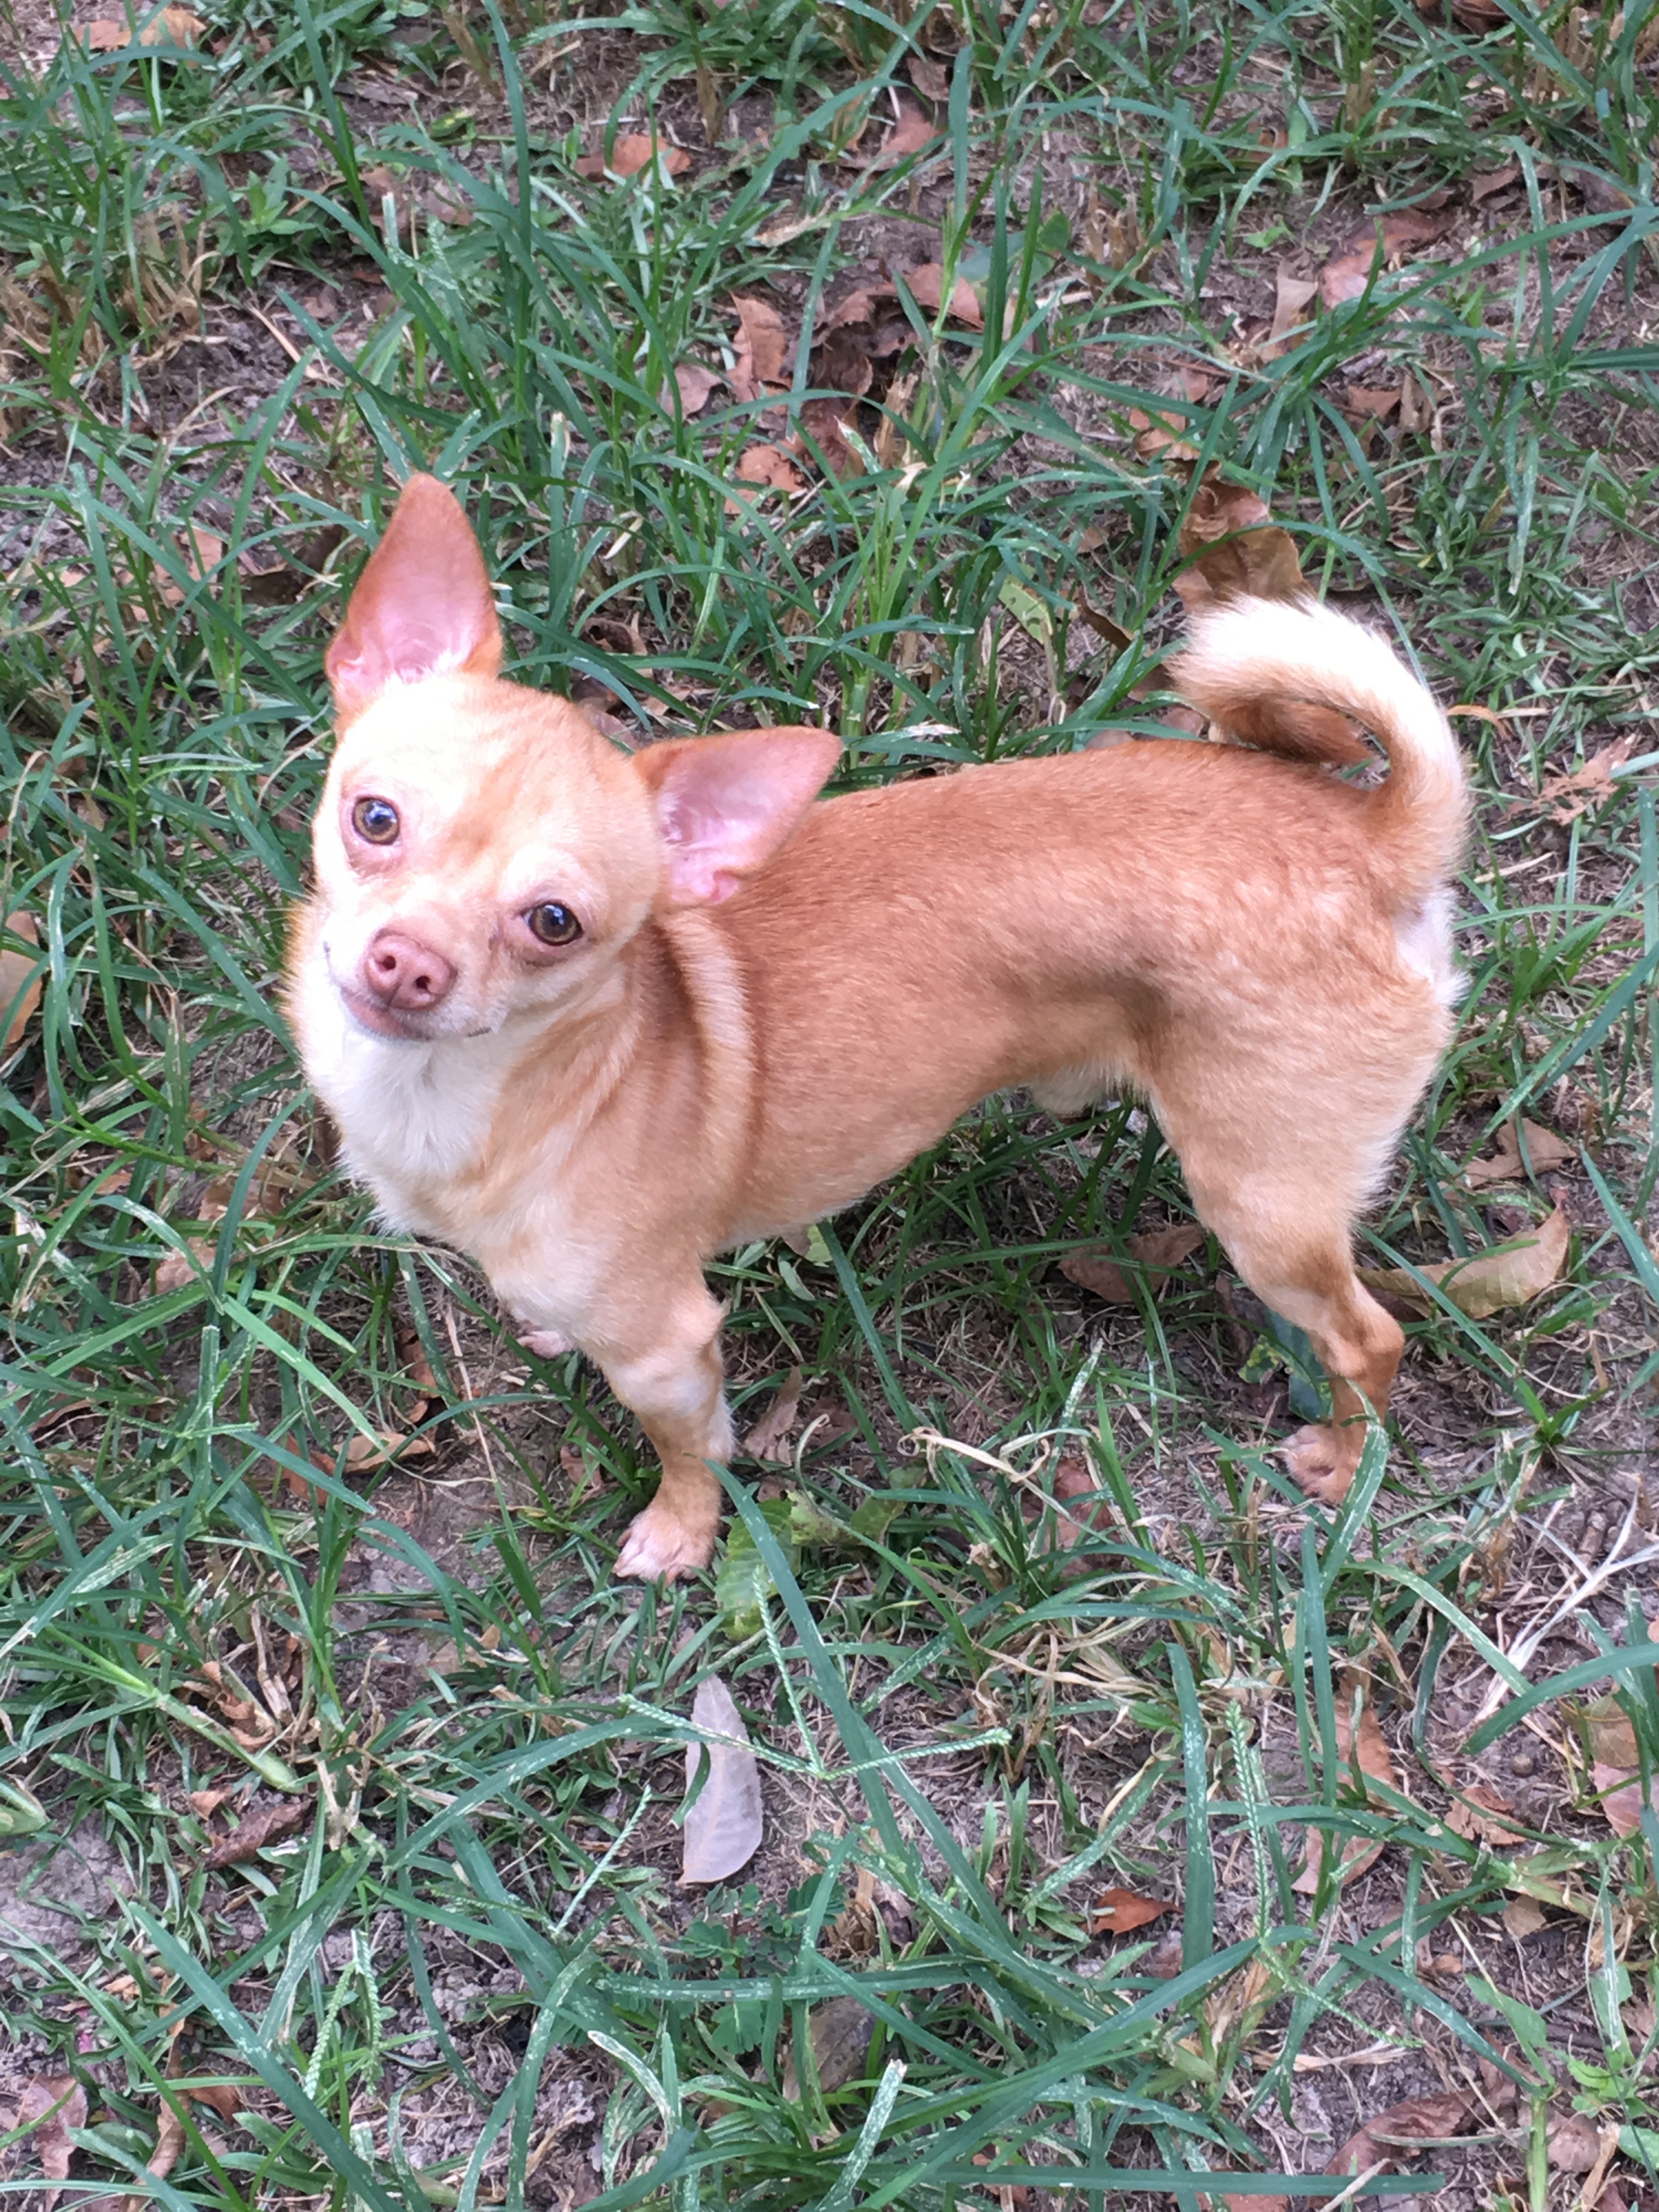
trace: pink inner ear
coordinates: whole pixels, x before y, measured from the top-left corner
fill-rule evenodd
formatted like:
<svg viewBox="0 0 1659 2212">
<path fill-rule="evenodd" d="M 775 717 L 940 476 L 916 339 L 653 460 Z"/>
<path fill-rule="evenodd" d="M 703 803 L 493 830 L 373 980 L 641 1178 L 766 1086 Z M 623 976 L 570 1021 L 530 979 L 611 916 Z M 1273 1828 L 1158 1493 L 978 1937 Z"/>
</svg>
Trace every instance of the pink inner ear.
<svg viewBox="0 0 1659 2212">
<path fill-rule="evenodd" d="M 840 739 L 832 732 L 805 727 L 787 727 L 664 744 L 647 748 L 635 757 L 635 767 L 654 792 L 665 853 L 667 902 L 674 906 L 719 902 L 736 891 L 743 877 L 764 863 L 782 846 L 840 759 Z"/>
<path fill-rule="evenodd" d="M 325 659 L 339 713 L 344 717 L 360 712 L 390 683 L 460 671 L 492 675 L 499 670 L 502 646 L 489 580 L 476 539 L 454 495 L 429 476 L 411 477 L 351 599 L 344 623 Z"/>
</svg>

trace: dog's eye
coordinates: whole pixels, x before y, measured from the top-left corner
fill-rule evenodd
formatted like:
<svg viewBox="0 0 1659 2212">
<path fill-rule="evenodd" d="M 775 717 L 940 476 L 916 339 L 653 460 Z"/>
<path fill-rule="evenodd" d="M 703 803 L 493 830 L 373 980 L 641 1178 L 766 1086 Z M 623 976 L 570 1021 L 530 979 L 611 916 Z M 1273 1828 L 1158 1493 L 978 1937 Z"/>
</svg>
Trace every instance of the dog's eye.
<svg viewBox="0 0 1659 2212">
<path fill-rule="evenodd" d="M 356 801 L 351 811 L 352 825 L 359 836 L 371 844 L 386 847 L 397 840 L 400 827 L 398 811 L 389 802 L 379 797 L 365 796 Z"/>
<path fill-rule="evenodd" d="M 556 902 L 548 902 L 532 908 L 525 915 L 526 925 L 538 940 L 547 946 L 562 946 L 572 943 L 582 934 L 580 922 L 568 908 Z"/>
</svg>

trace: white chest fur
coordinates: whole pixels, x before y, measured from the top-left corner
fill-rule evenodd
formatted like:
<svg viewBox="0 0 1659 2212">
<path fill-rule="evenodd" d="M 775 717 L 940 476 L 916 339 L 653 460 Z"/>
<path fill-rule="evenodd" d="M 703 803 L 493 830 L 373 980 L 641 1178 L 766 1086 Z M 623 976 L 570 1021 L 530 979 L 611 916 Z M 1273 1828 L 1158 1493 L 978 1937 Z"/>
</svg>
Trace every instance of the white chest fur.
<svg viewBox="0 0 1659 2212">
<path fill-rule="evenodd" d="M 353 1023 L 332 987 L 310 992 L 306 1008 L 306 1060 L 313 1084 L 341 1127 L 349 1171 L 373 1190 L 392 1226 L 436 1236 L 454 1233 L 434 1201 L 444 1187 L 477 1165 L 489 1142 L 511 1049 L 499 1035 L 410 1044 L 373 1036 Z"/>
</svg>

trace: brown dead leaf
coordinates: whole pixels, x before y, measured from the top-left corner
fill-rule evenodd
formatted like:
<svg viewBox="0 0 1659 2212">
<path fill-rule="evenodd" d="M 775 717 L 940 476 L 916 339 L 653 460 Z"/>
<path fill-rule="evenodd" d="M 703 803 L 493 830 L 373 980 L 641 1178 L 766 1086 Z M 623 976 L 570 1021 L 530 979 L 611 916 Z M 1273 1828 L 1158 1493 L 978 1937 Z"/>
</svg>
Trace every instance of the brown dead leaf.
<svg viewBox="0 0 1659 2212">
<path fill-rule="evenodd" d="M 1356 1669 L 1347 1669 L 1340 1680 L 1336 1698 L 1337 1749 L 1345 1771 L 1343 1778 L 1370 1799 L 1370 1783 L 1377 1781 L 1397 1791 L 1400 1783 L 1374 1711 L 1369 1683 Z M 1340 1879 L 1350 1881 L 1376 1863 L 1384 1846 L 1353 1836 L 1343 1849 Z M 1298 1893 L 1311 1894 L 1317 1889 L 1323 1845 L 1322 1832 L 1310 1828 L 1307 1833 L 1306 1865 L 1291 1886 Z M 1356 1741 L 1352 1716 L 1356 1696 L 1364 1693 Z"/>
<path fill-rule="evenodd" d="M 796 441 L 795 449 L 806 457 L 810 452 L 803 440 L 810 436 L 830 472 L 839 481 L 863 473 L 863 461 L 845 434 L 853 420 L 854 410 L 850 402 L 822 398 L 806 401 L 800 410 L 800 423 L 803 438 Z"/>
<path fill-rule="evenodd" d="M 678 392 L 682 413 L 689 419 L 702 412 L 713 394 L 725 380 L 721 375 L 693 362 L 677 364 L 673 373 L 673 384 Z M 667 389 L 665 386 L 663 404 L 667 404 Z"/>
<path fill-rule="evenodd" d="M 1114 1887 L 1103 1893 L 1096 1901 L 1090 1913 L 1089 1929 L 1091 1936 L 1131 1933 L 1171 1910 L 1170 1902 L 1149 1898 L 1126 1888 Z"/>
<path fill-rule="evenodd" d="M 1541 1929 L 1547 1923 L 1547 1917 L 1540 1905 L 1529 1897 L 1521 1895 L 1514 1898 L 1504 1908 L 1500 1917 L 1508 1933 L 1518 1941 Z"/>
<path fill-rule="evenodd" d="M 213 1239 L 187 1235 L 184 1241 L 186 1250 L 170 1250 L 156 1265 L 153 1295 L 164 1296 L 196 1280 L 199 1273 L 212 1269 L 216 1248 Z M 199 1264 L 199 1268 L 191 1265 L 191 1254 Z"/>
<path fill-rule="evenodd" d="M 879 151 L 859 165 L 874 173 L 891 168 L 924 150 L 936 134 L 932 121 L 917 103 L 902 94 L 898 96 L 898 115 Z"/>
<path fill-rule="evenodd" d="M 1472 198 L 1476 205 L 1520 180 L 1522 174 L 1521 166 L 1517 160 L 1511 161 L 1492 172 L 1473 173 L 1468 179 Z"/>
<path fill-rule="evenodd" d="M 1376 388 L 1349 385 L 1342 402 L 1345 411 L 1352 416 L 1364 420 L 1380 420 L 1394 411 L 1401 403 L 1401 389 L 1398 387 Z"/>
<path fill-rule="evenodd" d="M 1497 1152 L 1470 1162 L 1458 1178 L 1464 1187 L 1472 1189 L 1523 1178 L 1529 1169 L 1534 1177 L 1577 1158 L 1577 1146 L 1530 1121 L 1522 1121 L 1518 1139 L 1514 1121 L 1505 1123 L 1499 1132 Z"/>
<path fill-rule="evenodd" d="M 1594 2121 L 1585 2114 L 1568 2112 L 1549 2121 L 1547 2137 L 1548 2160 L 1552 2170 L 1568 2174 L 1589 2173 L 1595 2166 L 1601 2153 L 1601 2134 Z"/>
<path fill-rule="evenodd" d="M 950 73 L 942 63 L 920 53 L 912 53 L 906 60 L 907 71 L 917 90 L 928 99 L 941 105 L 948 101 L 951 86 Z"/>
<path fill-rule="evenodd" d="M 1319 282 L 1325 307 L 1334 308 L 1345 301 L 1360 298 L 1369 288 L 1379 251 L 1384 266 L 1439 240 L 1453 227 L 1456 217 L 1452 210 L 1427 211 L 1406 208 L 1375 216 L 1353 233 L 1346 249 L 1326 263 Z"/>
<path fill-rule="evenodd" d="M 1309 594 L 1293 541 L 1283 528 L 1271 523 L 1268 507 L 1257 495 L 1241 486 L 1225 483 L 1213 470 L 1195 489 L 1180 532 L 1179 549 L 1191 563 L 1176 580 L 1176 588 L 1191 611 L 1246 593 L 1279 599 L 1300 599 Z"/>
<path fill-rule="evenodd" d="M 1576 769 L 1545 777 L 1539 796 L 1551 819 L 1564 825 L 1613 797 L 1619 787 L 1613 772 L 1632 757 L 1644 738 L 1640 732 L 1633 731 L 1603 749 Z M 1532 802 L 1518 801 L 1514 811 L 1528 809 Z"/>
<path fill-rule="evenodd" d="M 1478 34 L 1507 27 L 1510 20 L 1494 0 L 1449 0 L 1454 21 L 1462 27 Z M 1420 9 L 1424 0 L 1417 0 Z"/>
<path fill-rule="evenodd" d="M 1583 1708 L 1581 1716 L 1590 1750 L 1592 1782 L 1601 1813 L 1615 1834 L 1626 1838 L 1638 1830 L 1644 1806 L 1640 1774 L 1640 1760 L 1632 1725 L 1615 1697 L 1609 1694 Z"/>
<path fill-rule="evenodd" d="M 33 957 L 20 951 L 0 948 L 0 1020 L 6 1022 L 0 1054 L 9 1054 L 21 1039 L 30 1018 L 40 1000 L 43 981 Z M 37 927 L 32 914 L 20 909 L 5 917 L 3 933 L 33 945 L 39 943 Z"/>
<path fill-rule="evenodd" d="M 240 2081 L 192 2082 L 187 2090 L 191 2097 L 206 2105 L 221 2118 L 228 2123 L 234 2123 L 244 2110 L 251 2108 L 252 2099 L 244 2092 L 256 2092 L 260 2085 L 252 2077 Z"/>
<path fill-rule="evenodd" d="M 137 44 L 148 48 L 172 46 L 195 48 L 205 27 L 204 20 L 189 9 L 171 5 L 163 9 L 136 33 Z M 87 25 L 82 35 L 90 52 L 116 52 L 134 42 L 136 32 L 127 21 L 100 17 Z"/>
<path fill-rule="evenodd" d="M 1286 347 L 1291 334 L 1318 294 L 1318 281 L 1294 276 L 1281 264 L 1277 274 L 1274 313 L 1267 339 L 1261 349 L 1263 359 L 1273 358 Z"/>
<path fill-rule="evenodd" d="M 73 2147 L 70 2140 L 70 2130 L 84 2127 L 87 2117 L 86 2091 L 69 2075 L 35 2076 L 24 2084 L 13 2124 L 17 2130 L 33 2133 L 33 2149 L 40 2160 L 42 2175 L 48 2183 L 60 2184 L 68 2179 Z M 39 2212 L 51 2212 L 61 2192 L 56 2185 L 41 2191 Z"/>
<path fill-rule="evenodd" d="M 1213 1988 L 1204 2000 L 1202 2010 L 1212 2040 L 1221 2042 L 1243 2027 L 1247 2033 L 1258 2020 L 1273 1994 L 1272 1970 L 1267 1960 L 1258 1956 Z"/>
<path fill-rule="evenodd" d="M 1137 409 L 1128 410 L 1127 422 L 1136 434 L 1134 442 L 1136 455 L 1144 459 L 1160 458 L 1173 464 L 1191 464 L 1198 459 L 1198 451 L 1182 436 L 1188 426 L 1185 418 L 1174 411 L 1164 411 L 1153 417 Z"/>
<path fill-rule="evenodd" d="M 1452 1832 L 1472 1840 L 1480 1840 L 1497 1847 L 1510 1846 L 1525 1837 L 1524 1826 L 1508 1817 L 1513 1809 L 1508 1801 L 1487 1785 L 1477 1783 L 1467 1786 L 1447 1810 L 1446 1823 Z"/>
<path fill-rule="evenodd" d="M 200 1790 L 190 1793 L 187 1801 L 198 1817 L 205 1820 L 233 1794 L 230 1790 L 222 1789 Z"/>
<path fill-rule="evenodd" d="M 903 271 L 903 278 L 917 304 L 926 313 L 937 314 L 940 308 L 945 272 L 941 263 L 928 262 Z M 957 277 L 953 286 L 948 313 L 976 331 L 983 328 L 983 314 L 977 297 L 965 278 Z"/>
<path fill-rule="evenodd" d="M 404 1461 L 430 1455 L 436 1449 L 431 1437 L 388 1428 L 373 1437 L 356 1431 L 346 1443 L 344 1465 L 348 1473 L 368 1472 L 400 1459 Z M 337 1454 L 319 1446 L 309 1454 L 313 1464 L 324 1473 L 332 1473 L 337 1463 Z"/>
<path fill-rule="evenodd" d="M 1158 1231 L 1133 1235 L 1126 1240 L 1125 1252 L 1147 1274 L 1156 1279 L 1152 1285 L 1155 1296 L 1166 1287 L 1167 1278 L 1179 1268 L 1181 1263 L 1204 1245 L 1206 1233 L 1197 1224 L 1181 1224 Z M 1066 1256 L 1059 1263 L 1062 1275 L 1108 1303 L 1133 1304 L 1136 1299 L 1129 1279 L 1104 1247 L 1092 1247 Z"/>
<path fill-rule="evenodd" d="M 734 472 L 738 482 L 758 488 L 755 496 L 766 489 L 775 489 L 787 494 L 805 489 L 805 482 L 783 449 L 775 444 L 760 443 L 747 447 L 739 457 Z M 726 500 L 728 511 L 739 514 L 750 502 L 748 496 L 741 495 Z"/>
<path fill-rule="evenodd" d="M 875 2025 L 875 2015 L 854 1996 L 842 1996 L 814 2006 L 808 2014 L 808 2034 L 820 2092 L 827 2095 L 863 2075 L 866 2057 Z M 801 2093 L 792 2047 L 786 2061 L 781 2087 L 784 2100 L 798 2103 Z"/>
<path fill-rule="evenodd" d="M 788 343 L 785 327 L 778 311 L 767 302 L 751 295 L 733 295 L 730 303 L 738 316 L 739 326 L 735 346 L 735 362 L 729 380 L 733 397 L 740 403 L 750 402 L 781 387 Z"/>
<path fill-rule="evenodd" d="M 798 1420 L 803 1380 L 801 1367 L 792 1366 L 774 1399 L 746 1435 L 743 1448 L 752 1458 L 788 1461 L 791 1456 L 787 1445 Z"/>
<path fill-rule="evenodd" d="M 1452 1304 L 1474 1320 L 1483 1320 L 1499 1311 L 1526 1304 L 1557 1282 L 1568 1255 L 1571 1223 L 1559 1205 L 1543 1222 L 1520 1236 L 1460 1259 L 1434 1263 L 1419 1269 L 1420 1274 L 1440 1287 Z M 1395 1297 L 1421 1316 L 1435 1311 L 1435 1304 L 1413 1275 L 1403 1269 L 1358 1270 L 1367 1289 Z"/>
<path fill-rule="evenodd" d="M 577 175 L 594 179 L 609 173 L 620 179 L 633 177 L 649 167 L 655 154 L 664 172 L 672 178 L 684 173 L 691 165 L 691 156 L 686 150 L 647 134 L 620 134 L 614 142 L 608 163 L 603 149 L 579 158 L 574 166 Z"/>
<path fill-rule="evenodd" d="M 1340 2150 L 1323 2170 L 1336 2176 L 1366 2172 L 1380 2166 L 1384 2172 L 1397 2169 L 1401 2148 L 1420 2141 L 1448 2138 L 1460 2133 L 1477 2111 L 1476 2099 L 1467 2092 L 1452 2092 L 1407 2099 L 1374 2115 Z"/>
<path fill-rule="evenodd" d="M 313 1809 L 309 1801 L 288 1799 L 247 1816 L 234 1832 L 214 1844 L 203 1863 L 206 1870 L 216 1871 L 251 1859 L 276 1838 L 303 1823 Z"/>
</svg>

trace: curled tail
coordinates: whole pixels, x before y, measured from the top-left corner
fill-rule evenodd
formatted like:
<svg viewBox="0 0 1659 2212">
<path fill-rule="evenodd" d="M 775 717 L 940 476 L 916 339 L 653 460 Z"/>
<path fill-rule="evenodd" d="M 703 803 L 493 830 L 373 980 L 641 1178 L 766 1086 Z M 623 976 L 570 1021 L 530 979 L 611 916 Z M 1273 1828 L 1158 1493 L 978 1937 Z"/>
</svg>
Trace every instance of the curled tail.
<svg viewBox="0 0 1659 2212">
<path fill-rule="evenodd" d="M 1172 678 L 1182 694 L 1227 733 L 1292 757 L 1346 763 L 1369 757 L 1343 716 L 1365 726 L 1382 742 L 1389 759 L 1389 778 L 1369 795 L 1376 840 L 1392 863 L 1402 903 L 1419 903 L 1443 884 L 1459 865 L 1469 805 L 1462 759 L 1449 725 L 1430 694 L 1379 635 L 1319 604 L 1237 598 L 1198 617 L 1188 647 L 1172 666 Z"/>
</svg>

